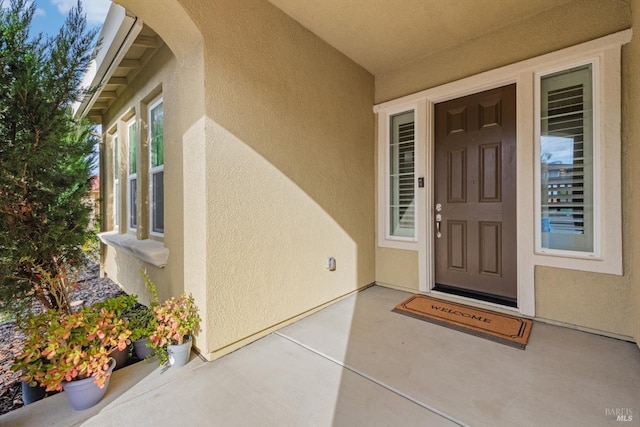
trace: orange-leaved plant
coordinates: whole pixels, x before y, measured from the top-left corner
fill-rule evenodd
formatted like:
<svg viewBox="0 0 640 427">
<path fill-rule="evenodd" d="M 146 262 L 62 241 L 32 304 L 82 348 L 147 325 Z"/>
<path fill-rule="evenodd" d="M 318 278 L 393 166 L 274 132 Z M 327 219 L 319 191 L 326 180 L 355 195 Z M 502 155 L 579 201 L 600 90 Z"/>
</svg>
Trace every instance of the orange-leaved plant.
<svg viewBox="0 0 640 427">
<path fill-rule="evenodd" d="M 157 326 L 154 332 L 149 337 L 154 353 L 158 356 L 160 365 L 164 363 L 168 360 L 167 345 L 179 345 L 185 343 L 193 333 L 198 332 L 201 319 L 199 315 L 194 299 L 191 295 L 182 294 L 180 297 L 173 297 L 162 303 L 153 307 L 154 314 L 157 321 Z"/>
<path fill-rule="evenodd" d="M 127 328 L 126 322 L 116 317 L 113 311 L 103 309 L 96 311 L 89 307 L 70 314 L 52 310 L 28 316 L 26 320 L 24 347 L 11 369 L 15 371 L 22 371 L 21 379 L 33 386 L 39 384 L 45 387 L 47 391 L 62 390 L 63 381 L 71 381 L 93 377 L 96 384 L 102 388 L 110 375 L 108 370 L 111 360 L 110 354 L 117 349 L 123 350 L 130 344 L 129 337 L 131 333 Z"/>
</svg>

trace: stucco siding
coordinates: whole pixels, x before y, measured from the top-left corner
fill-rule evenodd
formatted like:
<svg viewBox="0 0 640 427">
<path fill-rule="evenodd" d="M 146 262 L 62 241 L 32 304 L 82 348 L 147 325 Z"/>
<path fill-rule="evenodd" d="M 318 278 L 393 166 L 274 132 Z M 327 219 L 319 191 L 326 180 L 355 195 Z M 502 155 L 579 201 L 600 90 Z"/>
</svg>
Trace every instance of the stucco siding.
<svg viewBox="0 0 640 427">
<path fill-rule="evenodd" d="M 376 252 L 376 283 L 396 288 L 411 290 L 416 292 L 419 290 L 418 263 L 418 252 L 414 251 L 377 247 Z"/>
<path fill-rule="evenodd" d="M 628 279 L 614 276 L 538 266 L 535 273 L 536 289 L 536 317 L 563 324 L 574 325 L 596 332 L 600 331 L 626 337 L 633 337 L 633 326 L 631 322 L 633 309 Z"/>
<path fill-rule="evenodd" d="M 633 0 L 631 3 L 633 15 L 633 22 L 634 36 L 631 43 L 624 48 L 623 65 L 624 78 L 623 83 L 623 114 L 626 119 L 623 123 L 623 134 L 625 143 L 623 147 L 623 170 L 627 178 L 625 188 L 629 200 L 625 218 L 627 222 L 627 246 L 630 253 L 628 270 L 631 278 L 632 292 L 630 296 L 634 309 L 631 314 L 631 320 L 635 341 L 640 344 L 640 238 L 638 238 L 640 230 L 640 93 L 640 22 L 640 0 Z"/>
<path fill-rule="evenodd" d="M 205 42 L 207 192 L 208 253 L 208 306 L 213 308 L 208 320 L 207 328 L 213 352 L 253 335 L 366 285 L 374 281 L 374 262 L 373 77 L 270 4 L 262 1 L 221 1 L 217 2 L 190 2 L 190 11 L 201 31 Z M 324 262 L 328 256 L 336 257 L 337 269 L 332 272 L 325 269 Z"/>
</svg>

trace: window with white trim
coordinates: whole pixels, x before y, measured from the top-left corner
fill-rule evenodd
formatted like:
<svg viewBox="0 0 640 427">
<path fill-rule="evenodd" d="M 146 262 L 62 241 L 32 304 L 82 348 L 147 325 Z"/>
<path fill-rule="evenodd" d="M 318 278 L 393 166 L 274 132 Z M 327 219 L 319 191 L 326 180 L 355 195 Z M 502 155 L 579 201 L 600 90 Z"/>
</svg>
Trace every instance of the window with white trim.
<svg viewBox="0 0 640 427">
<path fill-rule="evenodd" d="M 118 134 L 114 134 L 112 138 L 112 146 L 113 152 L 112 156 L 113 164 L 113 191 L 112 195 L 113 199 L 113 228 L 118 230 L 119 224 L 119 220 L 120 204 L 119 199 L 120 195 L 119 170 L 119 139 Z"/>
<path fill-rule="evenodd" d="M 150 190 L 150 212 L 151 234 L 162 235 L 164 232 L 164 152 L 163 129 L 163 101 L 161 97 L 149 106 L 149 146 L 150 150 L 149 154 L 150 162 L 149 174 Z"/>
<path fill-rule="evenodd" d="M 138 141 L 137 128 L 137 123 L 135 117 L 129 122 L 127 123 L 128 149 L 128 189 L 127 187 L 128 197 L 127 209 L 128 215 L 128 225 L 130 230 L 135 230 L 137 227 L 137 150 Z"/>
<path fill-rule="evenodd" d="M 415 205 L 415 114 L 413 109 L 401 113 L 389 116 L 388 175 L 388 238 L 415 239 L 416 210 Z"/>
<path fill-rule="evenodd" d="M 595 112 L 594 105 L 598 105 L 594 89 L 594 62 L 550 73 L 537 75 L 538 103 L 536 110 L 537 118 L 537 134 L 540 195 L 537 204 L 539 219 L 536 247 L 540 253 L 574 254 L 578 256 L 597 255 L 597 250 L 594 236 L 598 213 L 595 204 L 594 168 L 598 142 L 594 132 Z"/>
</svg>

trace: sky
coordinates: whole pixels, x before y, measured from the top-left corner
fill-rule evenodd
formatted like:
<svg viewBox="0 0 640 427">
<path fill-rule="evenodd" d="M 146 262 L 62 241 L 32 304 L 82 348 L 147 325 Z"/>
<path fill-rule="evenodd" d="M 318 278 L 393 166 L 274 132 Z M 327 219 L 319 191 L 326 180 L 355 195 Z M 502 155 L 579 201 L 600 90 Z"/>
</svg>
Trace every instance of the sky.
<svg viewBox="0 0 640 427">
<path fill-rule="evenodd" d="M 552 164 L 559 164 L 570 165 L 574 163 L 573 159 L 574 155 L 574 142 L 573 138 L 550 136 L 541 135 L 541 153 L 547 157 L 547 163 Z"/>
<path fill-rule="evenodd" d="M 56 34 L 62 25 L 70 9 L 77 4 L 77 0 L 34 0 L 36 5 L 36 11 L 32 23 L 30 34 L 35 35 L 41 32 L 47 35 L 52 36 Z M 84 11 L 87 16 L 87 22 L 90 27 L 101 27 L 111 3 L 111 0 L 84 0 L 82 3 Z M 3 0 L 3 7 L 8 7 L 10 0 Z"/>
<path fill-rule="evenodd" d="M 31 38 L 41 32 L 49 36 L 55 36 L 63 24 L 70 9 L 77 5 L 77 0 L 34 0 L 36 5 L 36 11 L 33 17 L 30 32 Z M 100 28 L 103 23 L 111 4 L 111 0 L 83 0 L 82 3 L 84 11 L 87 16 L 87 23 L 90 28 L 96 27 Z M 92 168 L 92 174 L 99 174 L 97 161 Z M 3 9 L 9 6 L 10 0 L 1 0 Z"/>
</svg>

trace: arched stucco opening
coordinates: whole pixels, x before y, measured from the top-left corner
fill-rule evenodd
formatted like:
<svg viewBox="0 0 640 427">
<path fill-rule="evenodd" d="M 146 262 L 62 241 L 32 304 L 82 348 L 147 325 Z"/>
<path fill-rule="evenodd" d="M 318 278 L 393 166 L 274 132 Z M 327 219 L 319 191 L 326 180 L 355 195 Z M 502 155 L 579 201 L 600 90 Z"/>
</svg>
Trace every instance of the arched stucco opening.
<svg viewBox="0 0 640 427">
<path fill-rule="evenodd" d="M 167 187 L 173 186 L 173 205 L 166 208 L 175 212 L 170 235 L 165 232 L 164 241 L 170 252 L 167 270 L 171 267 L 182 272 L 174 276 L 165 274 L 168 288 L 162 293 L 176 294 L 183 292 L 194 296 L 202 318 L 201 331 L 196 337 L 195 345 L 204 355 L 210 351 L 207 338 L 208 308 L 206 257 L 207 247 L 205 228 L 206 194 L 205 134 L 204 45 L 202 35 L 179 1 L 173 0 L 116 0 L 118 4 L 134 15 L 157 34 L 175 57 L 177 68 L 170 76 L 170 82 L 160 79 L 165 105 L 165 113 L 174 115 L 164 120 L 174 136 L 171 142 L 177 149 L 173 167 L 167 166 L 165 176 Z M 154 70 L 149 70 L 147 76 L 154 78 Z M 156 270 L 157 277 L 162 277 L 163 272 Z"/>
<path fill-rule="evenodd" d="M 178 0 L 118 0 L 114 2 L 119 4 L 132 13 L 141 19 L 159 35 L 170 48 L 179 60 L 182 60 L 194 53 L 202 50 L 202 35 Z"/>
</svg>

